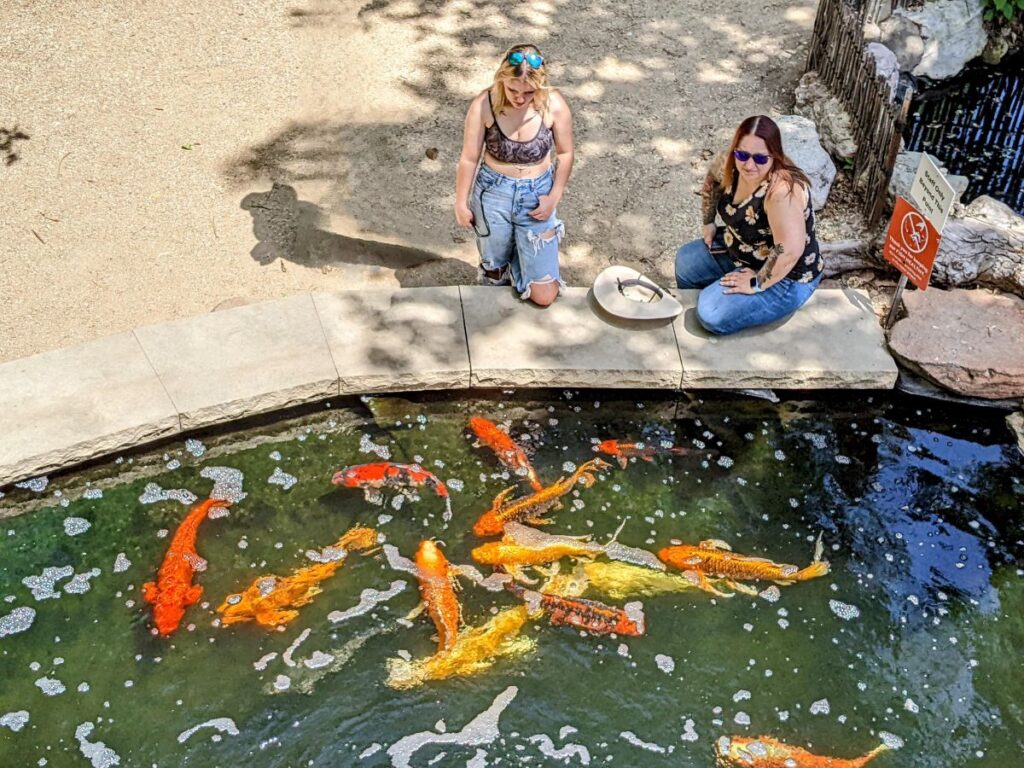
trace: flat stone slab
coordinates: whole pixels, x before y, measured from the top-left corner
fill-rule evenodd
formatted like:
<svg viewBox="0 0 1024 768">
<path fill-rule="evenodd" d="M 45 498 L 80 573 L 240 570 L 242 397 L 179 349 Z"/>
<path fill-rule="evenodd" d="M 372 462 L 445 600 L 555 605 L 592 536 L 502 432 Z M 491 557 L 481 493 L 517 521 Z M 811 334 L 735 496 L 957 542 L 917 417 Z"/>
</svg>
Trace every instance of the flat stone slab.
<svg viewBox="0 0 1024 768">
<path fill-rule="evenodd" d="M 845 288 L 819 288 L 802 308 L 792 315 L 774 323 L 723 337 L 714 336 L 703 329 L 696 317 L 697 290 L 678 291 L 677 296 L 686 309 L 674 322 L 683 366 L 682 385 L 684 389 L 716 388 L 729 389 L 762 388 L 796 389 L 893 388 L 898 374 L 897 366 L 886 349 L 884 334 L 866 292 Z"/>
<path fill-rule="evenodd" d="M 628 323 L 606 316 L 591 296 L 589 288 L 570 288 L 549 307 L 541 308 L 520 300 L 511 289 L 464 285 L 461 289 L 471 365 L 471 382 L 474 387 L 537 386 L 545 387 L 675 388 L 679 385 L 682 369 L 671 323 Z"/>
<path fill-rule="evenodd" d="M 443 287 L 364 290 L 330 294 L 314 293 L 313 300 L 321 321 L 330 351 L 340 376 L 340 394 L 468 388 L 470 384 L 470 364 L 459 287 Z"/>
<path fill-rule="evenodd" d="M 296 296 L 139 328 L 134 331 L 180 415 L 182 430 L 220 423 L 338 395 L 338 375 L 311 295 Z"/>
<path fill-rule="evenodd" d="M 4 426 L 0 438 L 0 486 L 64 468 L 89 459 L 177 433 L 179 429 L 178 413 L 134 334 L 122 333 L 65 349 L 48 352 L 0 365 L 0 412 Z"/>
</svg>

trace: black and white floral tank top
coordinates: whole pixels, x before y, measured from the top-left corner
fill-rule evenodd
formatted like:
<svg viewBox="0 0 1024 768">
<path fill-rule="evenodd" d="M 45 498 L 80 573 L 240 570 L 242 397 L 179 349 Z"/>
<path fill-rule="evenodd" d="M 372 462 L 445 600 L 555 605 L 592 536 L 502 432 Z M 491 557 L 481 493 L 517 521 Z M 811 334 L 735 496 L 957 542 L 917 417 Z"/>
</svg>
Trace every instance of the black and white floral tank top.
<svg viewBox="0 0 1024 768">
<path fill-rule="evenodd" d="M 731 182 L 726 188 L 718 203 L 718 213 L 725 225 L 724 240 L 733 261 L 737 266 L 748 267 L 756 271 L 761 269 L 775 244 L 764 205 L 771 178 L 766 178 L 745 201 L 734 201 L 733 190 L 737 188 L 738 173 L 734 172 Z M 814 216 L 809 190 L 805 190 L 807 200 L 804 212 L 806 234 L 804 250 L 800 258 L 785 277 L 800 282 L 811 282 L 823 271 L 823 262 L 814 229 Z"/>
</svg>

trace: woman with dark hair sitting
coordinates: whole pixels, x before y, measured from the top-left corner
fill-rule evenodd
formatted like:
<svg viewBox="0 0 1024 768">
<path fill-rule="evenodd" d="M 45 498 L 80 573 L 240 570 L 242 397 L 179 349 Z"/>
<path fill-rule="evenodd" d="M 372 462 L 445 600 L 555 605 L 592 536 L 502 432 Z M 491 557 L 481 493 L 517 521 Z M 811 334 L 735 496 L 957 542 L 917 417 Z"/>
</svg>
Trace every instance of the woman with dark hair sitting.
<svg viewBox="0 0 1024 768">
<path fill-rule="evenodd" d="M 768 323 L 791 314 L 808 300 L 821 280 L 823 264 L 815 233 L 809 178 L 784 154 L 779 126 L 766 115 L 746 118 L 737 128 L 727 154 L 713 159 L 702 190 L 704 222 L 703 238 L 684 244 L 676 254 L 676 280 L 678 288 L 701 288 L 696 315 L 706 329 L 715 334 L 729 334 L 749 327 Z M 720 231 L 716 225 L 716 213 L 725 225 Z"/>
</svg>

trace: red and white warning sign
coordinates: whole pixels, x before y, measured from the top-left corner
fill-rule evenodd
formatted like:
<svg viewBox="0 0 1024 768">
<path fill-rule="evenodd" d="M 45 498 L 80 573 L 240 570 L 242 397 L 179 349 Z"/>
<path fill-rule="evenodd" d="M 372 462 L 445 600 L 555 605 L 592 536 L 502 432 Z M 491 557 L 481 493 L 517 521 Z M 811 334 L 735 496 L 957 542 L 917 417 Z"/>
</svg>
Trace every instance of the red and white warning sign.
<svg viewBox="0 0 1024 768">
<path fill-rule="evenodd" d="M 940 235 L 930 221 L 924 216 L 906 199 L 898 197 L 895 205 L 883 251 L 884 258 L 893 265 L 921 290 L 926 290 L 929 281 L 939 244 Z"/>
</svg>

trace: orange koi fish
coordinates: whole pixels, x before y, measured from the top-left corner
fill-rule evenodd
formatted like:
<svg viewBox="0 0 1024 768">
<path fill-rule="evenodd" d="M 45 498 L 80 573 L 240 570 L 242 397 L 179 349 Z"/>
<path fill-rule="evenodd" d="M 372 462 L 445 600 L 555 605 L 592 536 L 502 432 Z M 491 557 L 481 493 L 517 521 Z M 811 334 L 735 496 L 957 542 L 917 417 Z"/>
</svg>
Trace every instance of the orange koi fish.
<svg viewBox="0 0 1024 768">
<path fill-rule="evenodd" d="M 480 517 L 473 529 L 476 536 L 487 536 L 501 534 L 506 523 L 510 521 L 520 522 L 525 520 L 535 525 L 542 525 L 551 522 L 540 518 L 546 511 L 560 504 L 559 499 L 571 491 L 576 482 L 582 482 L 589 488 L 595 481 L 594 472 L 611 468 L 608 463 L 600 459 L 594 459 L 581 465 L 570 476 L 562 478 L 532 495 L 506 503 L 506 498 L 514 491 L 516 487 L 507 488 L 496 497 L 491 508 Z"/>
<path fill-rule="evenodd" d="M 293 609 L 309 604 L 322 590 L 320 584 L 335 574 L 346 562 L 348 552 L 352 550 L 365 550 L 377 545 L 377 532 L 371 528 L 355 527 L 344 534 L 333 546 L 336 555 L 334 559 L 299 569 L 289 576 L 282 578 L 272 575 L 260 576 L 242 593 L 229 595 L 216 611 L 222 616 L 222 626 L 254 621 L 265 627 L 284 626 L 299 616 L 299 612 Z"/>
<path fill-rule="evenodd" d="M 846 759 L 815 755 L 801 748 L 788 745 L 769 737 L 728 737 L 722 736 L 716 744 L 717 763 L 723 766 L 733 765 L 748 768 L 860 768 L 889 748 L 883 744 L 858 758 Z"/>
<path fill-rule="evenodd" d="M 224 510 L 231 505 L 228 501 L 210 498 L 193 507 L 175 532 L 158 573 L 156 581 L 144 582 L 142 594 L 145 601 L 153 605 L 153 621 L 160 636 L 168 636 L 178 628 L 187 607 L 197 603 L 203 592 L 203 586 L 191 583 L 195 572 L 206 570 L 207 563 L 199 555 L 195 547 L 199 525 L 208 516 L 212 518 L 228 514 L 222 511 L 218 515 L 215 510 Z"/>
<path fill-rule="evenodd" d="M 449 562 L 435 542 L 431 540 L 423 540 L 420 545 L 415 556 L 421 595 L 427 610 L 437 629 L 439 653 L 451 650 L 457 640 L 461 621 L 461 609 L 455 593 L 455 575 Z"/>
<path fill-rule="evenodd" d="M 552 625 L 563 625 L 575 627 L 597 634 L 615 634 L 627 636 L 642 636 L 645 630 L 645 617 L 638 604 L 626 606 L 631 610 L 620 609 L 597 601 L 580 598 L 570 598 L 548 593 L 529 590 L 512 581 L 504 583 L 506 589 L 527 602 L 527 606 L 535 610 L 540 610 L 547 614 Z"/>
<path fill-rule="evenodd" d="M 366 464 L 350 466 L 335 473 L 332 478 L 332 484 L 352 488 L 370 489 L 393 488 L 402 488 L 425 485 L 433 489 L 438 496 L 444 499 L 446 507 L 443 520 L 451 520 L 451 509 L 449 492 L 445 484 L 434 475 L 417 464 L 408 465 L 389 462 L 375 462 Z"/>
<path fill-rule="evenodd" d="M 664 448 L 660 446 L 642 442 L 631 443 L 610 439 L 593 446 L 595 452 L 603 453 L 615 457 L 621 468 L 625 469 L 628 463 L 629 458 L 635 457 L 647 462 L 652 462 L 655 455 L 673 454 L 684 455 L 689 453 L 689 449 L 684 447 L 674 447 Z"/>
<path fill-rule="evenodd" d="M 822 545 L 819 536 L 812 564 L 801 570 L 795 565 L 777 563 L 767 559 L 742 555 L 733 553 L 729 545 L 719 540 L 702 540 L 698 546 L 684 545 L 665 547 L 658 552 L 658 557 L 667 564 L 680 570 L 696 573 L 701 587 L 707 588 L 706 575 L 725 577 L 727 584 L 738 591 L 749 593 L 751 588 L 738 584 L 733 580 L 770 580 L 783 586 L 823 576 L 829 572 L 829 563 L 821 559 Z"/>
<path fill-rule="evenodd" d="M 389 659 L 387 686 L 404 690 L 429 681 L 470 675 L 490 668 L 498 657 L 525 653 L 535 647 L 535 641 L 528 637 L 520 637 L 520 631 L 529 618 L 526 606 L 519 606 L 500 612 L 483 625 L 464 630 L 452 647 L 421 660 Z"/>
<path fill-rule="evenodd" d="M 478 439 L 478 444 L 482 444 L 492 449 L 503 464 L 518 475 L 525 475 L 534 491 L 540 491 L 543 487 L 534 469 L 522 448 L 512 440 L 510 436 L 494 423 L 484 418 L 475 416 L 468 421 L 470 428 Z"/>
</svg>

